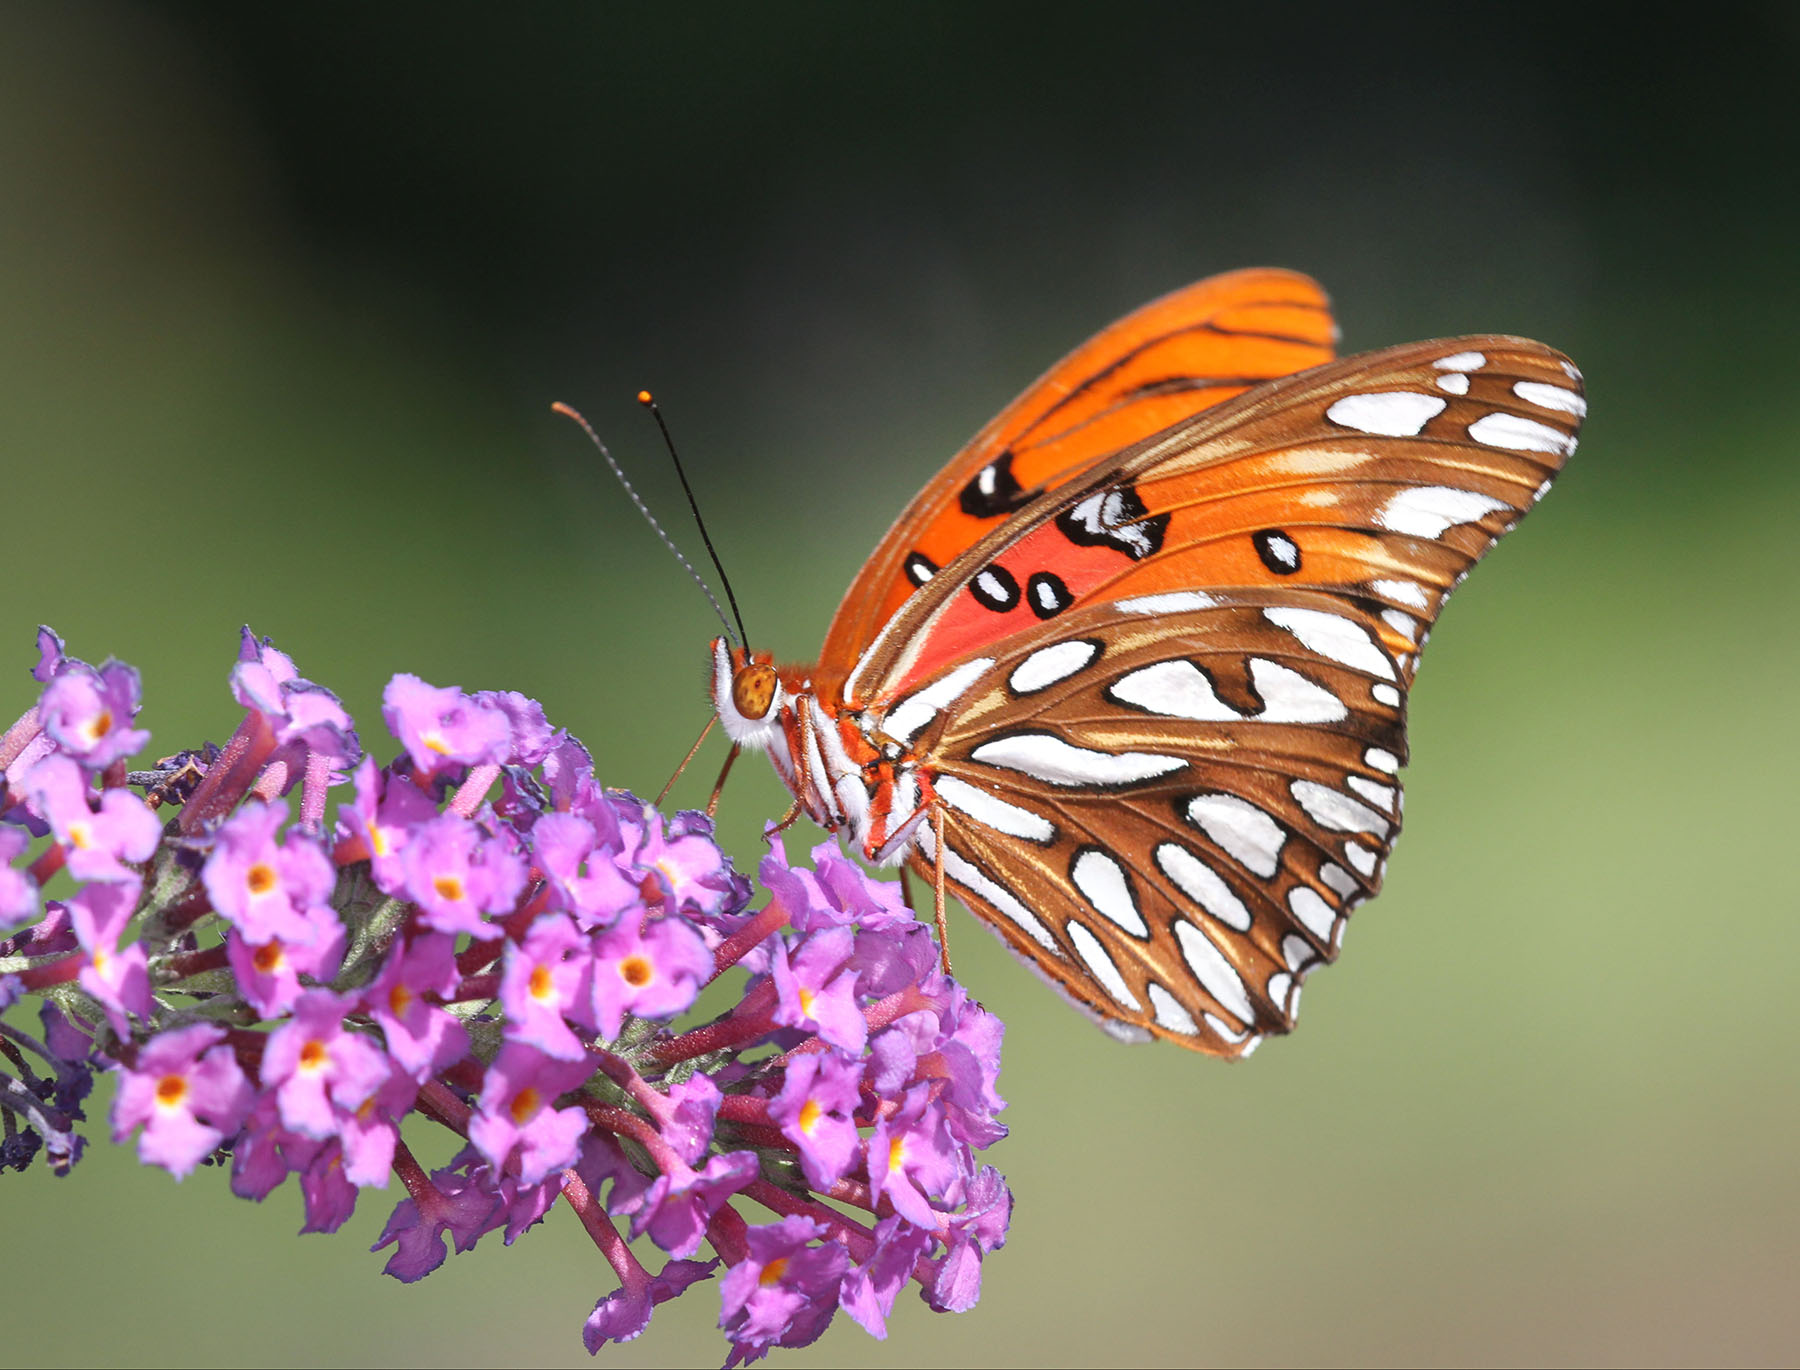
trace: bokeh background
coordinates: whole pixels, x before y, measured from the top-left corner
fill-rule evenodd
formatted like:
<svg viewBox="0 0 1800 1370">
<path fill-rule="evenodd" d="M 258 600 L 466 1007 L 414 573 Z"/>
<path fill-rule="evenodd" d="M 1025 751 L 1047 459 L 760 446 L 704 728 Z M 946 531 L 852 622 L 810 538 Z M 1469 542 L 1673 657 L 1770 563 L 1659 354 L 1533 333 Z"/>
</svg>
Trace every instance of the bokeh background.
<svg viewBox="0 0 1800 1370">
<path fill-rule="evenodd" d="M 1309 985 L 1303 1030 L 1239 1067 L 1105 1041 L 963 919 L 954 923 L 959 974 L 1010 1023 L 1004 1076 L 1017 1221 L 974 1313 L 934 1318 L 908 1295 L 885 1345 L 847 1322 L 787 1364 L 1790 1363 L 1800 1354 L 1794 868 L 1800 249 L 1793 6 L 1493 8 L 1019 6 L 79 5 L 0 10 L 0 596 L 1 712 L 31 702 L 32 629 L 51 622 L 79 655 L 141 667 L 157 747 L 224 739 L 236 720 L 224 679 L 245 621 L 342 695 L 379 749 L 378 692 L 390 673 L 527 692 L 590 744 L 610 781 L 654 793 L 703 721 L 707 609 L 549 402 L 582 405 L 674 527 L 684 519 L 637 387 L 663 397 L 756 638 L 795 658 L 813 652 L 844 584 L 906 498 L 975 428 L 1066 347 L 1140 301 L 1208 272 L 1257 263 L 1306 269 L 1333 290 L 1348 350 L 1488 329 L 1541 336 L 1581 361 L 1594 407 L 1582 450 L 1552 499 L 1477 572 L 1441 625 L 1413 701 L 1408 823 L 1384 898 L 1357 917 L 1343 961 Z M 179 1186 L 98 1140 L 72 1178 L 5 1176 L 7 1363 L 582 1363 L 579 1323 L 611 1278 L 565 1214 L 506 1250 L 488 1241 L 411 1289 L 379 1275 L 380 1195 L 338 1236 L 301 1238 L 293 1186 L 253 1207 L 208 1170 Z M 671 1305 L 609 1364 L 717 1363 L 716 1300 L 702 1291 Z M 763 766 L 745 764 L 726 795 L 723 833 L 744 860 L 785 799 Z M 676 797 L 703 800 L 706 759 Z"/>
</svg>

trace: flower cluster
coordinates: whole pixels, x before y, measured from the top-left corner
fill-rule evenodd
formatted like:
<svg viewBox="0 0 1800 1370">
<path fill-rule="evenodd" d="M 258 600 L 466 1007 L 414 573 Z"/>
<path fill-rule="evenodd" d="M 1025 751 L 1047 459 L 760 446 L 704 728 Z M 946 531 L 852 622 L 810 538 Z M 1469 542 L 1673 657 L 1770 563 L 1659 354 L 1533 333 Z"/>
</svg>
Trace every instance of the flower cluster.
<svg viewBox="0 0 1800 1370">
<path fill-rule="evenodd" d="M 877 1337 L 909 1281 L 935 1310 L 966 1310 L 978 1297 L 982 1258 L 1005 1241 L 1011 1195 L 974 1154 L 1004 1135 L 996 1089 L 1002 1026 L 940 969 L 938 948 L 892 884 L 875 882 L 828 843 L 791 866 L 774 835 L 760 870 L 763 902 L 720 850 L 702 813 L 670 818 L 595 779 L 588 752 L 520 694 L 442 689 L 402 674 L 385 689 L 382 715 L 402 749 L 385 768 L 366 755 L 342 703 L 246 628 L 230 685 L 245 717 L 229 741 L 128 771 L 127 760 L 145 744 L 136 671 L 72 659 L 48 629 L 39 632 L 41 698 L 0 740 L 0 1011 L 38 995 L 41 1034 L 0 1020 L 0 1167 L 22 1168 L 40 1154 L 61 1173 L 80 1158 L 82 1107 L 97 1068 L 117 1073 L 111 1133 L 180 1178 L 204 1163 L 229 1164 L 234 1193 L 259 1200 L 297 1175 L 309 1231 L 335 1231 L 362 1191 L 398 1175 L 406 1191 L 377 1243 L 393 1276 L 414 1281 L 496 1229 L 509 1244 L 563 1198 L 619 1278 L 584 1325 L 588 1349 L 640 1335 L 656 1305 L 717 1274 L 731 1365 L 816 1339 L 839 1308 Z M 736 1001 L 706 1022 L 681 1026 L 704 988 L 735 966 L 748 972 Z M 428 1171 L 413 1149 L 439 1137 L 447 1163 Z M 44 886 L 65 872 L 74 891 L 45 900 Z M 652 1244 L 667 1254 L 654 1272 L 639 1260 Z M 329 827 L 325 800 L 344 787 Z"/>
</svg>

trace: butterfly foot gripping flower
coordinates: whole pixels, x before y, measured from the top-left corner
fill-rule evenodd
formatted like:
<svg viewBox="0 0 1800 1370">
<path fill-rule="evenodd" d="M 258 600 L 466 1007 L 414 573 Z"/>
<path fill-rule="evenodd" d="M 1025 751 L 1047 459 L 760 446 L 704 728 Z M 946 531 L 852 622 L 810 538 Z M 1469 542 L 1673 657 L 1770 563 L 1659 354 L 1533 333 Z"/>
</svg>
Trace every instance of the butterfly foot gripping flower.
<svg viewBox="0 0 1800 1370">
<path fill-rule="evenodd" d="M 731 1364 L 817 1339 L 841 1308 L 876 1337 L 907 1283 L 934 1309 L 970 1306 L 982 1257 L 1003 1244 L 1010 1196 L 976 1153 L 1004 1135 L 997 1081 L 1001 1025 L 940 971 L 936 949 L 890 885 L 872 880 L 828 843 L 794 866 L 774 839 L 761 867 L 765 896 L 732 869 L 701 814 L 665 815 L 596 779 L 587 752 L 518 694 L 462 692 L 399 675 L 384 694 L 383 714 L 401 749 L 385 766 L 366 753 L 347 710 L 271 645 L 244 633 L 230 685 L 244 716 L 229 740 L 125 770 L 140 746 L 138 675 L 118 663 L 88 667 L 46 630 L 40 636 L 39 699 L 0 741 L 0 1013 L 0 1167 L 73 1166 L 94 1071 L 116 1075 L 111 1134 L 180 1179 L 211 1163 L 229 1164 L 232 1191 L 258 1201 L 295 1176 L 310 1232 L 340 1227 L 364 1191 L 399 1176 L 402 1194 L 377 1245 L 394 1277 L 412 1282 L 497 1229 L 509 1245 L 563 1201 L 597 1247 L 596 1303 L 581 1332 L 589 1351 L 643 1334 L 655 1308 L 701 1286 L 717 1288 Z M 703 987 L 728 975 L 738 998 L 709 1021 L 688 1021 Z M 35 1032 L 13 1022 L 26 996 L 42 1001 Z M 435 1146 L 454 1156 L 431 1172 L 416 1156 Z"/>
</svg>

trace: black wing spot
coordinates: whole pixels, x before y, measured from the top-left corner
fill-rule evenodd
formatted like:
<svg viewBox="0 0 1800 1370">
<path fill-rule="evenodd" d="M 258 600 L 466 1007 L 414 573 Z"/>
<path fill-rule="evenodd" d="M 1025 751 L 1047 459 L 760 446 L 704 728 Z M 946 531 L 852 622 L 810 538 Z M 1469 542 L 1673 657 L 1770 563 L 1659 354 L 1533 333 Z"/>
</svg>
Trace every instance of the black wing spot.
<svg viewBox="0 0 1800 1370">
<path fill-rule="evenodd" d="M 1056 517 L 1057 526 L 1070 541 L 1081 546 L 1109 546 L 1135 560 L 1143 560 L 1161 549 L 1169 520 L 1169 514 L 1150 515 L 1134 488 L 1128 485 L 1094 493 Z"/>
<path fill-rule="evenodd" d="M 1023 490 L 1011 470 L 1013 454 L 1008 450 L 982 468 L 963 488 L 959 496 L 959 506 L 965 514 L 982 519 L 998 517 L 1012 513 L 1030 501 L 1031 496 Z"/>
<path fill-rule="evenodd" d="M 1001 613 L 1010 611 L 1018 605 L 1020 598 L 1020 588 L 1016 579 L 1006 568 L 996 563 L 985 568 L 972 579 L 968 588 L 978 603 L 990 610 Z"/>
<path fill-rule="evenodd" d="M 1265 529 L 1252 534 L 1252 541 L 1259 558 L 1268 570 L 1277 575 L 1291 575 L 1301 570 L 1302 560 L 1300 550 L 1296 542 L 1286 533 L 1277 529 Z"/>
<path fill-rule="evenodd" d="M 1066 584 L 1061 578 L 1050 572 L 1035 572 L 1028 579 L 1026 589 L 1026 601 L 1039 619 L 1049 619 L 1065 610 L 1072 602 L 1073 597 Z"/>
<path fill-rule="evenodd" d="M 908 554 L 904 564 L 904 573 L 907 579 L 917 587 L 922 586 L 936 574 L 939 567 L 919 552 L 915 551 Z"/>
</svg>

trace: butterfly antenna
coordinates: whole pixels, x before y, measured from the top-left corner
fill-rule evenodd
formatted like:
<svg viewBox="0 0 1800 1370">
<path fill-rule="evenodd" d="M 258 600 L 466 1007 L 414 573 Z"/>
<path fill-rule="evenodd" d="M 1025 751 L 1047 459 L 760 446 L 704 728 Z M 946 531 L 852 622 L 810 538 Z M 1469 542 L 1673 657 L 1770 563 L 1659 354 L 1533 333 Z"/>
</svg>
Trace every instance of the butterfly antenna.
<svg viewBox="0 0 1800 1370">
<path fill-rule="evenodd" d="M 748 653 L 747 636 L 734 592 L 699 511 L 696 499 L 681 463 L 668 426 L 660 408 L 649 391 L 641 390 L 637 396 L 638 401 L 650 411 L 661 432 L 708 554 L 719 575 L 738 627 L 742 644 Z"/>
<path fill-rule="evenodd" d="M 551 406 L 553 411 L 572 420 L 585 432 L 637 509 L 662 542 L 700 588 L 725 628 L 728 639 L 736 635 L 743 646 L 741 616 L 736 631 L 710 587 L 653 515 L 620 466 L 584 416 L 571 406 L 559 401 Z"/>
</svg>

